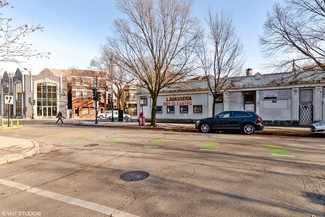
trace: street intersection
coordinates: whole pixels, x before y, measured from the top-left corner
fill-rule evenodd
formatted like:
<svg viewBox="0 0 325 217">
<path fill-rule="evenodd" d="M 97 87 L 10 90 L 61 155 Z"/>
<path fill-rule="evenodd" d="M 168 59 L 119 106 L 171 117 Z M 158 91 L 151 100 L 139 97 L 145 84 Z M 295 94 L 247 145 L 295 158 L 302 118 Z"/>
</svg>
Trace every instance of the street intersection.
<svg viewBox="0 0 325 217">
<path fill-rule="evenodd" d="M 38 155 L 1 166 L 0 175 L 0 211 L 11 212 L 17 211 L 33 212 L 42 216 L 248 216 L 325 216 L 325 194 L 325 146 L 324 138 L 291 137 L 264 135 L 218 134 L 220 133 L 203 134 L 192 132 L 180 132 L 98 127 L 46 124 L 48 125 L 32 125 L 10 131 L 0 131 L 0 136 L 20 138 L 36 141 L 41 147 Z M 150 176 L 140 181 L 127 182 L 121 179 L 121 175 L 130 171 L 146 171 Z"/>
</svg>

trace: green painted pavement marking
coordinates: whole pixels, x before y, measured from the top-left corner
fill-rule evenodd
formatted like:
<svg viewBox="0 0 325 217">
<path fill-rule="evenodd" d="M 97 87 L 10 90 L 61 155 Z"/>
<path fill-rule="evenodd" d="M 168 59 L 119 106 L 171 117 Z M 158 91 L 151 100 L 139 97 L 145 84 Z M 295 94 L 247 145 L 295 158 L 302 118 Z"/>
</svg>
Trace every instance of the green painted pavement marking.
<svg viewBox="0 0 325 217">
<path fill-rule="evenodd" d="M 211 142 L 204 142 L 201 147 L 203 147 L 199 150 L 207 150 L 214 151 L 218 151 L 219 143 Z"/>
<path fill-rule="evenodd" d="M 105 144 L 112 145 L 117 144 L 123 141 L 123 138 L 119 138 L 111 140 L 105 142 Z"/>
<path fill-rule="evenodd" d="M 86 139 L 85 137 L 77 137 L 79 138 L 75 138 L 68 141 L 69 144 L 74 144 L 79 143 Z"/>
<path fill-rule="evenodd" d="M 278 156 L 285 156 L 294 157 L 288 150 L 280 146 L 276 146 L 266 145 L 265 146 L 269 152 L 270 153 L 273 155 Z"/>
<path fill-rule="evenodd" d="M 153 148 L 158 148 L 167 142 L 164 140 L 152 140 L 150 144 L 146 146 Z"/>
</svg>

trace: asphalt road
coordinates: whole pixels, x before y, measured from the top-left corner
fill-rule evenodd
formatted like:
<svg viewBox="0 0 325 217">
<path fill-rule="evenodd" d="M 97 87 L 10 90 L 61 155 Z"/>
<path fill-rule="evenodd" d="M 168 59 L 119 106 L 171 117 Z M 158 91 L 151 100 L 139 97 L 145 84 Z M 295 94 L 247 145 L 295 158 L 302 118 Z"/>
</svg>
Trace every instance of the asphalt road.
<svg viewBox="0 0 325 217">
<path fill-rule="evenodd" d="M 37 156 L 0 166 L 0 216 L 116 216 L 122 217 L 133 216 L 151 217 L 161 216 L 165 217 L 186 216 L 287 216 L 325 216 L 325 138 L 299 138 L 255 135 L 249 136 L 237 134 L 206 134 L 183 132 L 169 132 L 150 130 L 124 129 L 71 126 L 58 124 L 48 125 L 32 125 L 9 131 L 0 131 L 0 135 L 36 140 L 41 146 L 41 153 Z M 120 175 L 130 171 L 144 171 L 150 174 L 148 178 L 138 181 L 123 181 Z"/>
</svg>

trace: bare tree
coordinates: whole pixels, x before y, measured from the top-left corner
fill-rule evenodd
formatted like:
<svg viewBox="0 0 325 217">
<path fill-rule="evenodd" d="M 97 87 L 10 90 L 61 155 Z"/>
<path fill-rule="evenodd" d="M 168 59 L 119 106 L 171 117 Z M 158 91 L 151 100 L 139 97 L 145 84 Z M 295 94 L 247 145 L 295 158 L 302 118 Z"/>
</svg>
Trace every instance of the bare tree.
<svg viewBox="0 0 325 217">
<path fill-rule="evenodd" d="M 95 57 L 91 60 L 90 65 L 100 70 L 105 71 L 107 76 L 106 77 L 107 81 L 110 81 L 114 85 L 116 89 L 112 88 L 113 93 L 115 96 L 117 100 L 117 106 L 116 104 L 117 109 L 124 109 L 125 103 L 125 89 L 130 85 L 132 85 L 135 79 L 133 76 L 128 73 L 121 67 L 119 66 L 122 64 L 114 64 L 114 62 L 117 63 L 117 59 L 115 57 L 116 55 L 112 52 L 110 50 L 108 45 L 103 45 L 100 49 L 100 55 L 99 57 Z"/>
<path fill-rule="evenodd" d="M 316 65 L 322 70 L 325 70 L 325 0 L 286 0 L 284 4 L 285 5 L 275 4 L 272 11 L 267 15 L 267 19 L 264 25 L 264 35 L 260 39 L 263 49 L 268 55 L 273 54 L 285 54 L 281 56 L 281 62 L 276 63 L 281 70 L 288 66 L 294 70 L 297 60 L 301 60 L 305 66 Z"/>
<path fill-rule="evenodd" d="M 218 15 L 218 14 L 213 15 L 210 10 L 207 22 L 208 29 L 206 35 L 202 35 L 200 46 L 198 46 L 197 53 L 201 63 L 201 67 L 205 74 L 210 92 L 211 91 L 213 98 L 212 108 L 213 116 L 215 115 L 215 101 L 226 91 L 230 88 L 231 82 L 228 80 L 241 73 L 244 60 L 244 50 L 239 40 L 236 35 L 235 29 L 232 23 L 232 20 L 230 16 L 225 14 Z"/>
<path fill-rule="evenodd" d="M 27 58 L 32 57 L 44 57 L 50 53 L 40 53 L 35 50 L 31 50 L 31 45 L 23 40 L 26 36 L 34 32 L 39 31 L 43 31 L 43 27 L 39 25 L 35 26 L 21 25 L 14 26 L 12 18 L 5 17 L 3 13 L 0 13 L 0 62 L 11 62 L 19 64 L 23 63 Z M 0 0 L 0 9 L 9 6 L 8 2 L 4 0 Z"/>
<path fill-rule="evenodd" d="M 136 77 L 139 83 L 148 90 L 152 99 L 151 125 L 156 127 L 156 113 L 157 99 L 161 89 L 179 81 L 193 72 L 195 61 L 193 53 L 199 37 L 198 22 L 196 18 L 192 16 L 191 11 L 192 3 L 188 0 L 118 0 L 118 5 L 121 12 L 126 15 L 126 19 L 118 19 L 114 22 L 116 37 L 108 39 L 112 51 L 116 54 L 117 62 L 123 69 Z"/>
</svg>

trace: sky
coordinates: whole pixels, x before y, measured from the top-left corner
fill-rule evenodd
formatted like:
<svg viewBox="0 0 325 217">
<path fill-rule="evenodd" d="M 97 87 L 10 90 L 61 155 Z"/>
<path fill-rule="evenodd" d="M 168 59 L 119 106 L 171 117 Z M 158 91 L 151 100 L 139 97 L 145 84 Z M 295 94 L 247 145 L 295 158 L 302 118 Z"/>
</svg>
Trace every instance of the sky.
<svg viewBox="0 0 325 217">
<path fill-rule="evenodd" d="M 32 43 L 32 48 L 40 52 L 51 52 L 50 57 L 41 59 L 31 59 L 23 66 L 34 74 L 38 74 L 43 68 L 68 69 L 74 68 L 79 69 L 89 69 L 89 64 L 92 58 L 99 55 L 100 46 L 106 42 L 107 37 L 113 37 L 113 20 L 122 17 L 116 6 L 116 0 L 94 0 L 90 1 L 82 0 L 8 0 L 9 4 L 14 8 L 9 8 L 1 9 L 4 16 L 13 18 L 13 23 L 17 24 L 40 25 L 44 27 L 44 31 L 32 33 L 26 38 L 28 43 Z M 268 72 L 265 66 L 270 59 L 263 56 L 258 40 L 259 36 L 263 34 L 263 25 L 266 19 L 267 12 L 271 10 L 274 3 L 282 0 L 193 0 L 193 12 L 203 23 L 210 9 L 214 12 L 224 12 L 229 13 L 232 17 L 234 26 L 238 36 L 246 52 L 246 61 L 243 68 L 243 73 L 246 68 L 252 68 L 254 73 L 259 72 L 263 74 Z M 2 64 L 0 66 L 0 71 L 15 72 L 18 66 L 15 64 Z"/>
</svg>

